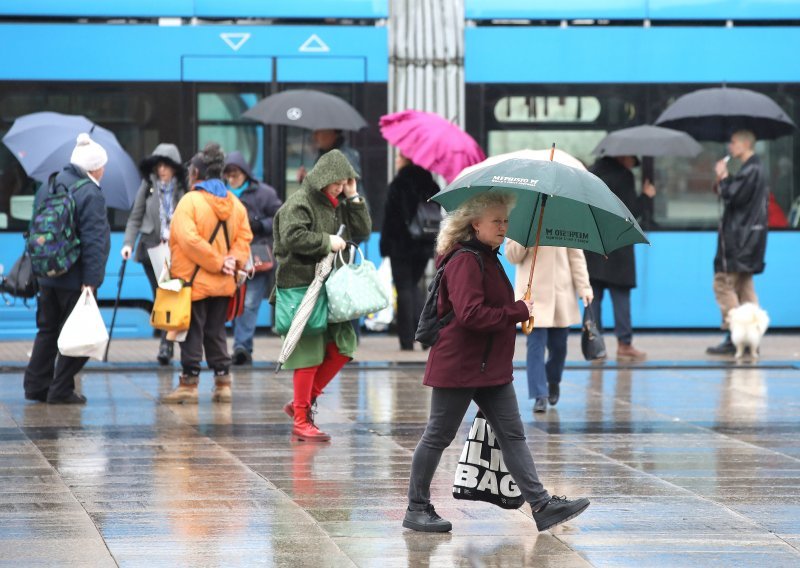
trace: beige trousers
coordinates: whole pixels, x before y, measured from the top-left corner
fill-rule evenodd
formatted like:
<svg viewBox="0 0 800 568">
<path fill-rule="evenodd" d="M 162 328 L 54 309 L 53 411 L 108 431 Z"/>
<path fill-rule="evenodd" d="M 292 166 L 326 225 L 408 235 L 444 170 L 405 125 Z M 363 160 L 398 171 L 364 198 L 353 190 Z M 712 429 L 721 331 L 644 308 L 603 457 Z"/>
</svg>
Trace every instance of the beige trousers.
<svg viewBox="0 0 800 568">
<path fill-rule="evenodd" d="M 743 273 L 745 272 L 731 273 L 718 272 L 714 274 L 713 288 L 716 299 L 721 311 L 722 321 L 721 329 L 728 330 L 727 314 L 730 310 L 748 302 L 758 304 L 758 299 L 754 289 L 752 273 Z"/>
</svg>

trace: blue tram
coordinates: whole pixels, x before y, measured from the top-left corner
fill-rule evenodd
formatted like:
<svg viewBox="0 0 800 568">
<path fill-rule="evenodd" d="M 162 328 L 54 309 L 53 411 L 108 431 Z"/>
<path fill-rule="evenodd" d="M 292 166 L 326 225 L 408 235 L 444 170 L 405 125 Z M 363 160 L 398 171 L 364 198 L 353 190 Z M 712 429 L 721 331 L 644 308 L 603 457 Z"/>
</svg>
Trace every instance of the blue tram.
<svg viewBox="0 0 800 568">
<path fill-rule="evenodd" d="M 285 195 L 296 188 L 296 168 L 314 161 L 302 130 L 263 126 L 241 119 L 240 114 L 264 96 L 289 88 L 310 87 L 340 95 L 360 110 L 371 126 L 349 137 L 362 156 L 364 185 L 377 230 L 381 226 L 388 165 L 386 146 L 376 126 L 388 103 L 389 0 L 294 1 L 280 0 L 119 0 L 115 2 L 36 0 L 5 0 L 0 13 L 0 135 L 7 130 L 17 116 L 41 110 L 85 115 L 113 131 L 135 161 L 145 157 L 159 141 L 176 142 L 185 158 L 209 140 L 219 141 L 226 150 L 240 149 L 256 171 Z M 610 130 L 651 122 L 677 96 L 697 88 L 725 83 L 755 89 L 771 96 L 800 123 L 800 68 L 781 54 L 800 44 L 800 4 L 774 0 L 706 0 L 690 3 L 673 0 L 565 0 L 555 4 L 513 0 L 464 0 L 466 127 L 490 155 L 527 147 L 548 147 L 552 142 L 590 164 L 592 147 Z M 726 152 L 721 144 L 707 143 L 698 159 L 657 159 L 647 168 L 659 191 L 649 234 L 653 247 L 637 247 L 639 286 L 632 296 L 635 325 L 640 328 L 714 328 L 720 322 L 710 285 L 719 205 L 710 189 L 713 162 Z M 800 233 L 791 227 L 774 229 L 769 236 L 766 272 L 756 278 L 757 290 L 776 327 L 800 327 L 800 305 L 791 301 L 790 284 L 800 278 L 797 257 Z M 0 144 L 0 262 L 7 271 L 22 249 L 22 234 L 30 214 L 33 190 L 13 156 Z M 799 202 L 800 133 L 756 146 L 769 168 L 776 205 L 788 214 Z M 131 263 L 126 272 L 115 336 L 149 335 L 148 312 L 151 292 L 139 265 Z M 117 291 L 121 240 L 127 212 L 111 210 L 112 252 L 99 298 L 109 308 Z M 35 331 L 34 310 L 18 302 L 0 306 L 0 338 L 31 337 Z M 373 261 L 379 260 L 375 234 L 365 247 Z M 265 302 L 258 322 L 269 325 L 269 307 Z"/>
</svg>

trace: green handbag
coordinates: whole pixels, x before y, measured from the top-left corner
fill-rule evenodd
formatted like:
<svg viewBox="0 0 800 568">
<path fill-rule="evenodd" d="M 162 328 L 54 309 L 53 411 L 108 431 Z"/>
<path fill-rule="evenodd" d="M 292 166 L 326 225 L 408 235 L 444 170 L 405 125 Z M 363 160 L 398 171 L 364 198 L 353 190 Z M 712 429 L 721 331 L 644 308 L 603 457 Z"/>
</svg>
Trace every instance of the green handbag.
<svg viewBox="0 0 800 568">
<path fill-rule="evenodd" d="M 328 298 L 328 322 L 332 323 L 352 320 L 382 310 L 389 305 L 390 297 L 378 277 L 377 272 L 373 263 L 364 259 L 363 254 L 359 247 L 354 247 L 361 259 L 360 265 L 352 263 L 356 254 L 350 254 L 350 263 L 345 263 L 340 251 L 339 256 L 342 266 L 335 268 L 325 283 L 325 287 Z"/>
<path fill-rule="evenodd" d="M 275 331 L 280 335 L 287 335 L 296 312 L 309 286 L 291 288 L 276 288 Z M 303 331 L 303 335 L 321 335 L 327 328 L 328 307 L 327 294 L 323 286 L 306 325 Z"/>
</svg>

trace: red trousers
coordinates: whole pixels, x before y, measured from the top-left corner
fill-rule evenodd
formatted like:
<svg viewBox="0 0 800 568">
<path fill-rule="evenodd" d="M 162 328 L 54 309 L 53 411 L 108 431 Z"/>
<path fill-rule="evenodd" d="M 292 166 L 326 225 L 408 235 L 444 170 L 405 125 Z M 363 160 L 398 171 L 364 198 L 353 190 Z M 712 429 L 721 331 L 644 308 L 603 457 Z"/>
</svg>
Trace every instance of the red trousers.
<svg viewBox="0 0 800 568">
<path fill-rule="evenodd" d="M 350 357 L 341 354 L 335 343 L 331 342 L 326 345 L 324 360 L 319 366 L 295 369 L 293 377 L 294 389 L 294 397 L 293 404 L 295 408 L 310 408 L 312 400 L 317 398 L 323 390 L 347 362 L 350 361 Z"/>
</svg>

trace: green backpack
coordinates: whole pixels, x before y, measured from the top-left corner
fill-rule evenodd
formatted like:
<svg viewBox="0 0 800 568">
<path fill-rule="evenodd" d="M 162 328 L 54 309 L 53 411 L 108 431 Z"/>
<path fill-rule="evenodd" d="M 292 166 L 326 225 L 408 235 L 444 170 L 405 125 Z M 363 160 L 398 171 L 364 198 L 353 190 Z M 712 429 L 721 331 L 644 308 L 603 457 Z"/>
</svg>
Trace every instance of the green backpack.
<svg viewBox="0 0 800 568">
<path fill-rule="evenodd" d="M 26 242 L 26 250 L 30 257 L 34 276 L 54 278 L 65 274 L 77 261 L 80 255 L 80 243 L 75 224 L 75 204 L 73 192 L 90 181 L 84 178 L 68 187 L 53 180 L 46 189 L 46 194 L 36 206 Z"/>
</svg>

